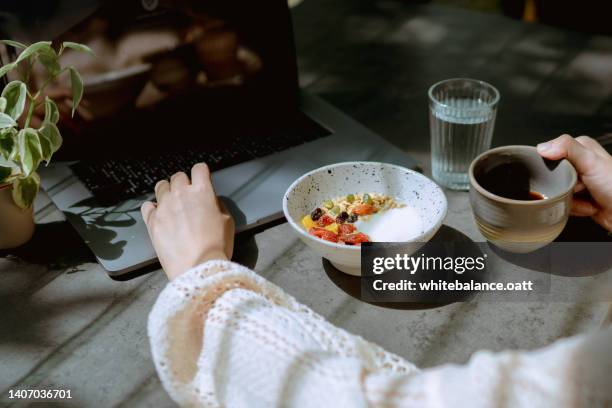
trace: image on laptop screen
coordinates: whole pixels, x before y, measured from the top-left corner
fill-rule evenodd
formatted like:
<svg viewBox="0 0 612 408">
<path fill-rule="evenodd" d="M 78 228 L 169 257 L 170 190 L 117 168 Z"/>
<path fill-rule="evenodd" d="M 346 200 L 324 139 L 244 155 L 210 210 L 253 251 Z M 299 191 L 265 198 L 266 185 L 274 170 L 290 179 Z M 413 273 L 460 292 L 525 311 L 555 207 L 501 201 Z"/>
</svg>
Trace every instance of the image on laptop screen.
<svg viewBox="0 0 612 408">
<path fill-rule="evenodd" d="M 61 152 L 65 158 L 107 157 L 202 144 L 209 148 L 221 147 L 235 136 L 255 138 L 290 119 L 296 110 L 297 76 L 290 23 L 286 6 L 279 7 L 279 1 L 247 2 L 232 0 L 142 0 L 105 1 L 77 0 L 14 1 L 8 0 L 0 16 L 1 36 L 29 43 L 36 41 L 52 39 L 57 47 L 63 40 L 87 44 L 96 54 L 96 58 L 67 49 L 62 56 L 62 65 L 74 65 L 83 75 L 85 94 L 80 113 L 70 120 L 62 120 L 65 144 Z M 50 93 L 68 92 L 69 79 L 67 75 L 50 88 Z"/>
</svg>

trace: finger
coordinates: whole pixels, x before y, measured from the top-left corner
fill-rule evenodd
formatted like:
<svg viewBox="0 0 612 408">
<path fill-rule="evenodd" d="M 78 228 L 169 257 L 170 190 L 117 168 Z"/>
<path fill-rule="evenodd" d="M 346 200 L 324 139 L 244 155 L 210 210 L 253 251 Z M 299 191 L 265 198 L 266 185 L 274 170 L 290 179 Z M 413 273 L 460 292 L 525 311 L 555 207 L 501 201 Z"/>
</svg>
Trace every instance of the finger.
<svg viewBox="0 0 612 408">
<path fill-rule="evenodd" d="M 578 216 L 592 216 L 596 214 L 599 210 L 594 204 L 589 201 L 584 200 L 575 198 L 573 198 L 570 211 L 571 215 Z"/>
<path fill-rule="evenodd" d="M 170 183 L 166 180 L 160 180 L 155 186 L 155 193 L 158 204 L 162 202 L 163 198 L 170 190 Z"/>
<path fill-rule="evenodd" d="M 71 113 L 73 102 L 71 97 L 67 97 L 62 100 L 60 104 L 58 104 L 58 108 L 62 109 L 67 110 Z"/>
<path fill-rule="evenodd" d="M 143 218 L 144 221 L 147 226 L 147 228 L 150 224 L 151 217 L 156 209 L 156 205 L 152 202 L 148 201 L 143 203 L 141 207 L 141 211 Z"/>
<path fill-rule="evenodd" d="M 225 204 L 221 199 L 217 197 L 217 201 L 219 209 L 223 214 L 230 215 L 231 217 L 231 215 Z"/>
<path fill-rule="evenodd" d="M 40 118 L 36 116 L 32 116 L 31 120 L 30 121 L 29 127 L 34 128 L 40 128 L 42 124 L 42 122 Z"/>
<path fill-rule="evenodd" d="M 607 213 L 603 211 L 599 211 L 598 213 L 593 216 L 593 220 L 596 222 L 608 231 L 608 232 L 612 232 L 612 217 L 610 217 L 609 213 Z"/>
<path fill-rule="evenodd" d="M 574 187 L 573 191 L 574 193 L 578 193 L 584 190 L 586 187 L 582 181 L 578 181 Z"/>
<path fill-rule="evenodd" d="M 57 105 L 59 112 L 64 116 L 71 116 L 72 107 L 72 103 L 70 100 L 66 99 L 57 104 Z"/>
<path fill-rule="evenodd" d="M 79 105 L 77 108 L 77 111 L 80 117 L 86 121 L 91 121 L 94 119 L 94 115 L 91 112 L 91 111 Z"/>
<path fill-rule="evenodd" d="M 588 149 L 589 149 L 599 154 L 608 155 L 608 153 L 604 147 L 599 144 L 596 140 L 588 136 L 584 135 L 577 137 L 576 140 L 577 141 Z"/>
<path fill-rule="evenodd" d="M 191 174 L 191 179 L 192 185 L 204 185 L 208 184 L 212 185 L 209 167 L 204 163 L 197 163 L 192 167 Z"/>
<path fill-rule="evenodd" d="M 597 158 L 594 152 L 586 148 L 580 143 L 570 136 L 565 134 L 545 143 L 538 144 L 537 148 L 540 155 L 547 159 L 556 160 L 567 158 L 574 166 L 580 174 L 587 174 L 591 169 L 593 159 Z"/>
<path fill-rule="evenodd" d="M 187 176 L 184 172 L 178 172 L 173 175 L 172 176 L 170 180 L 170 187 L 172 190 L 176 188 L 180 188 L 186 186 L 190 184 L 189 178 Z"/>
<path fill-rule="evenodd" d="M 93 121 L 94 117 L 93 113 L 86 107 L 90 104 L 84 104 L 82 99 L 81 101 L 77 106 L 75 110 L 83 120 L 88 121 Z M 72 111 L 74 104 L 72 99 L 66 99 L 64 104 L 66 111 L 66 115 L 73 116 Z M 61 111 L 61 106 L 60 109 Z"/>
<path fill-rule="evenodd" d="M 62 97 L 66 98 L 70 98 L 72 97 L 71 92 L 68 88 L 64 87 L 53 87 L 55 88 L 47 89 L 46 92 L 47 96 L 48 96 L 52 99 L 54 99 Z"/>
<path fill-rule="evenodd" d="M 39 104 L 41 105 L 37 105 L 34 109 L 35 114 L 42 116 L 44 116 L 45 112 L 45 105 L 43 104 Z"/>
</svg>

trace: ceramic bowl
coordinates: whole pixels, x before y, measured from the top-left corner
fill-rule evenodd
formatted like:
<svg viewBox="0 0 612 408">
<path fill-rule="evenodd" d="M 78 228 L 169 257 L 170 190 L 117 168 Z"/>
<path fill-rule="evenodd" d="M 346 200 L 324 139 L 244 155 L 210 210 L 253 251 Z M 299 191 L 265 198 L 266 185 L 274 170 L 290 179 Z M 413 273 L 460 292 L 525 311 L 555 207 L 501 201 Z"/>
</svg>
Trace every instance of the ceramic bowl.
<svg viewBox="0 0 612 408">
<path fill-rule="evenodd" d="M 346 162 L 326 166 L 312 171 L 297 179 L 289 188 L 285 194 L 283 202 L 283 211 L 288 222 L 303 242 L 329 261 L 339 270 L 352 275 L 361 276 L 361 255 L 359 246 L 351 246 L 325 241 L 309 234 L 300 222 L 303 216 L 310 213 L 325 200 L 352 193 L 379 193 L 391 196 L 401 202 L 407 203 L 417 210 L 422 219 L 422 229 L 419 235 L 413 239 L 415 251 L 435 234 L 441 226 L 447 210 L 447 200 L 441 188 L 431 180 L 419 173 L 396 165 L 374 162 Z"/>
<path fill-rule="evenodd" d="M 567 160 L 555 161 L 544 160 L 533 146 L 504 146 L 487 151 L 478 156 L 472 163 L 469 170 L 470 192 L 470 200 L 476 224 L 480 231 L 489 242 L 504 250 L 515 253 L 525 253 L 534 251 L 553 241 L 562 231 L 568 220 L 573 190 L 577 180 L 576 171 Z"/>
</svg>

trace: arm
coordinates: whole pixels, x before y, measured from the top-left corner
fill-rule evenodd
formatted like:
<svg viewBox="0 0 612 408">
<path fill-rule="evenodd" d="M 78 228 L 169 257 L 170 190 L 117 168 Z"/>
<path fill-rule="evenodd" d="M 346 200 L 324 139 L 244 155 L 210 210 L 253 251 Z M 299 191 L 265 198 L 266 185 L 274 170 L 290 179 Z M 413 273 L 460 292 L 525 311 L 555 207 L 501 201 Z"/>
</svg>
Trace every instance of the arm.
<svg viewBox="0 0 612 408">
<path fill-rule="evenodd" d="M 612 365 L 611 351 L 612 330 L 590 338 L 582 337 L 560 341 L 545 349 L 533 352 L 476 353 L 466 366 L 447 365 L 420 371 L 404 360 L 327 322 L 320 316 L 250 270 L 227 261 L 209 261 L 183 274 L 168 285 L 157 301 L 149 318 L 149 335 L 156 367 L 166 390 L 179 405 L 246 407 L 294 406 L 303 407 L 351 406 L 420 407 L 436 406 L 511 407 L 553 406 L 558 407 L 604 406 L 612 402 L 608 383 Z"/>
<path fill-rule="evenodd" d="M 233 225 L 216 200 L 207 168 L 199 164 L 192 171 L 191 181 L 182 173 L 172 177 L 171 182 L 160 182 L 156 188 L 158 204 L 148 203 L 143 204 L 143 215 L 163 267 L 171 280 L 159 297 L 149 317 L 148 331 L 154 362 L 165 388 L 174 400 L 183 406 L 269 407 L 280 406 L 320 407 L 325 406 L 532 406 L 539 403 L 549 406 L 587 406 L 610 403 L 608 381 L 612 366 L 612 331 L 604 332 L 603 340 L 569 339 L 537 352 L 477 353 L 467 366 L 446 366 L 420 371 L 411 364 L 377 346 L 334 326 L 272 284 L 248 269 L 228 261 L 231 256 Z"/>
<path fill-rule="evenodd" d="M 155 364 L 166 389 L 175 401 L 182 405 L 263 406 L 364 406 L 367 400 L 362 388 L 364 376 L 369 370 L 383 370 L 397 374 L 416 372 L 416 367 L 360 338 L 337 328 L 275 286 L 248 269 L 228 261 L 209 261 L 178 277 L 162 292 L 149 317 L 149 334 Z"/>
</svg>

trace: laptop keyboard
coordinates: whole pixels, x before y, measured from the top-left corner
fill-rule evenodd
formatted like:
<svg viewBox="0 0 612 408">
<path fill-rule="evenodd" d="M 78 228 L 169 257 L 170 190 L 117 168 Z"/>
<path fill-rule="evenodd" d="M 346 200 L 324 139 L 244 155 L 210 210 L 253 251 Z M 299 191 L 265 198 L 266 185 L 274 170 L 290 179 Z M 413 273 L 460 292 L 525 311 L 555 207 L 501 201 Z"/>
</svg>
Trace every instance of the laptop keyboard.
<svg viewBox="0 0 612 408">
<path fill-rule="evenodd" d="M 160 180 L 167 179 L 173 174 L 181 170 L 188 174 L 192 166 L 199 162 L 207 163 L 212 172 L 257 158 L 263 157 L 319 138 L 330 134 L 327 130 L 319 126 L 318 131 L 298 132 L 287 132 L 288 136 L 272 136 L 265 138 L 237 138 L 228 149 L 213 151 L 203 151 L 189 150 L 165 153 L 132 159 L 113 159 L 97 161 L 78 162 L 71 166 L 74 173 L 85 185 L 93 195 L 100 206 L 111 206 L 128 199 L 152 192 L 156 183 Z"/>
</svg>

